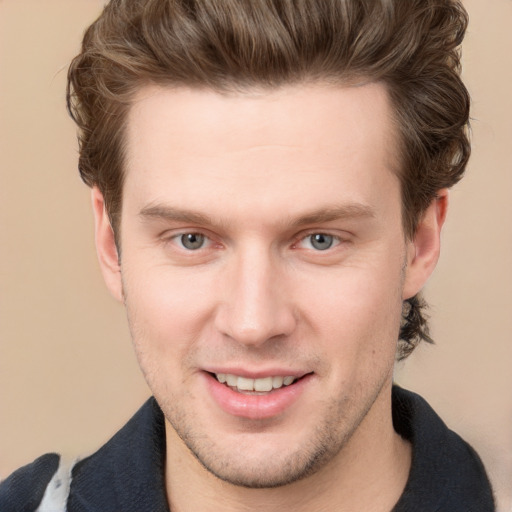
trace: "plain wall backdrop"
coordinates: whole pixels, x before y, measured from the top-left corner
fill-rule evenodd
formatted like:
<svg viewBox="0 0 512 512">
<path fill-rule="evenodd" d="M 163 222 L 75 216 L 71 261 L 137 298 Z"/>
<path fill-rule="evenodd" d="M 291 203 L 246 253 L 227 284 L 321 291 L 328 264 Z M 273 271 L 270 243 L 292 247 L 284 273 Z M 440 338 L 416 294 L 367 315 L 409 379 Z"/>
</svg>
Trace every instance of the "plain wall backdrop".
<svg viewBox="0 0 512 512">
<path fill-rule="evenodd" d="M 149 394 L 133 355 L 123 309 L 110 298 L 102 282 L 95 254 L 88 190 L 78 179 L 76 132 L 64 106 L 66 66 L 77 51 L 85 27 L 98 15 L 103 4 L 100 0 L 0 0 L 0 478 L 49 450 L 71 455 L 87 454 L 105 442 L 135 411 Z M 431 329 L 437 345 L 421 347 L 397 368 L 396 381 L 424 396 L 451 427 L 472 444 L 484 460 L 500 498 L 500 511 L 511 511 L 512 493 L 512 200 L 512 30 L 512 0 L 464 0 L 470 15 L 470 26 L 463 50 L 464 76 L 473 100 L 473 155 L 464 180 L 453 189 L 440 262 L 425 291 L 431 306 Z"/>
</svg>

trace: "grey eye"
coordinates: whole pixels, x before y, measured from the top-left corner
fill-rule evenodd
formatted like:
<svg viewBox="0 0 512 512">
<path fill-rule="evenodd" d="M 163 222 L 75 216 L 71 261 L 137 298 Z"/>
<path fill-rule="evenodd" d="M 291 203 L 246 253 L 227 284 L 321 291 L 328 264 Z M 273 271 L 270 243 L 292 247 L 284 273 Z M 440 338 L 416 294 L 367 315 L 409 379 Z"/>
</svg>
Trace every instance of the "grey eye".
<svg viewBox="0 0 512 512">
<path fill-rule="evenodd" d="M 329 249 L 333 245 L 334 237 L 330 235 L 319 233 L 314 234 L 309 236 L 311 246 L 315 249 L 321 251 Z"/>
<path fill-rule="evenodd" d="M 205 236 L 198 233 L 188 233 L 180 236 L 180 241 L 183 247 L 189 250 L 196 250 L 201 248 L 204 244 L 205 240 Z"/>
</svg>

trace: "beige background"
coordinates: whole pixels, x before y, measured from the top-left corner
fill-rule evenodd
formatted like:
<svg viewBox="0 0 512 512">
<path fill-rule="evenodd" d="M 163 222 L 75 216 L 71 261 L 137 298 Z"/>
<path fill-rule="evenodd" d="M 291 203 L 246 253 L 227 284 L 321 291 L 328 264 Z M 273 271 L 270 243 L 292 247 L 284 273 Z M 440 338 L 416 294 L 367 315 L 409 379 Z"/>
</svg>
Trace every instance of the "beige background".
<svg viewBox="0 0 512 512">
<path fill-rule="evenodd" d="M 102 2 L 95 0 L 0 0 L 0 475 L 5 477 L 9 472 L 45 452 L 88 453 L 101 444 L 125 422 L 148 395 L 131 350 L 123 310 L 106 294 L 95 258 L 88 190 L 78 179 L 74 128 L 64 109 L 65 67 L 77 50 L 83 29 L 99 12 Z M 438 345 L 421 347 L 397 372 L 397 382 L 424 395 L 449 424 L 475 446 L 483 458 L 501 500 L 500 510 L 510 510 L 512 498 L 512 205 L 512 63 L 512 0 L 465 0 L 472 21 L 464 48 L 464 72 L 473 100 L 474 152 L 465 181 L 454 188 L 449 218 L 443 238 L 443 257 L 426 290 L 432 306 L 432 330 Z"/>
</svg>

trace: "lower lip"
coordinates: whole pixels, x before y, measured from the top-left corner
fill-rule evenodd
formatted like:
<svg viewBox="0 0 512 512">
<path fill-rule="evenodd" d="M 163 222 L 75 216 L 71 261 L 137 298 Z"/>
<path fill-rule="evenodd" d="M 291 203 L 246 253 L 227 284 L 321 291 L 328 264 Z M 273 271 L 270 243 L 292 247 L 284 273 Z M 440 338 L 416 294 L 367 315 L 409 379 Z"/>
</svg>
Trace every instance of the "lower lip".
<svg viewBox="0 0 512 512">
<path fill-rule="evenodd" d="M 303 393 L 307 384 L 310 380 L 312 376 L 311 374 L 305 376 L 291 385 L 282 387 L 263 395 L 239 393 L 233 390 L 224 384 L 219 383 L 216 378 L 210 374 L 205 372 L 206 381 L 209 391 L 216 402 L 224 412 L 234 416 L 250 419 L 267 419 L 280 415 L 293 405 Z"/>
</svg>

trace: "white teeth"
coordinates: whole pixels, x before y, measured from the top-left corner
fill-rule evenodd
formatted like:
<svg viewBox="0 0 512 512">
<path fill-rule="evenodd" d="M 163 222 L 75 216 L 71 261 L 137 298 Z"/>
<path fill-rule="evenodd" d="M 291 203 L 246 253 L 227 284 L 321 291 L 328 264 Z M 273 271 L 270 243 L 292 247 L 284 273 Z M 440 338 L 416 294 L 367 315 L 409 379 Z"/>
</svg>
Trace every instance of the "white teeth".
<svg viewBox="0 0 512 512">
<path fill-rule="evenodd" d="M 229 386 L 233 387 L 237 387 L 238 381 L 238 377 L 234 375 L 230 374 L 226 374 L 226 381 Z"/>
<path fill-rule="evenodd" d="M 272 376 L 254 379 L 238 376 L 231 374 L 217 373 L 219 374 L 215 374 L 217 379 L 220 383 L 225 383 L 230 387 L 236 388 L 241 391 L 269 392 L 273 389 L 277 389 L 291 384 L 297 379 L 292 376 Z"/>
<path fill-rule="evenodd" d="M 284 378 L 280 376 L 274 376 L 272 380 L 272 386 L 277 389 L 281 387 L 282 387 Z"/>
<path fill-rule="evenodd" d="M 237 385 L 238 389 L 248 391 L 253 391 L 254 389 L 254 379 L 246 378 L 242 377 L 238 377 L 238 380 Z"/>
<path fill-rule="evenodd" d="M 273 384 L 273 379 L 272 377 L 268 377 L 266 378 L 254 379 L 254 390 L 260 392 L 268 392 L 272 390 Z"/>
</svg>

